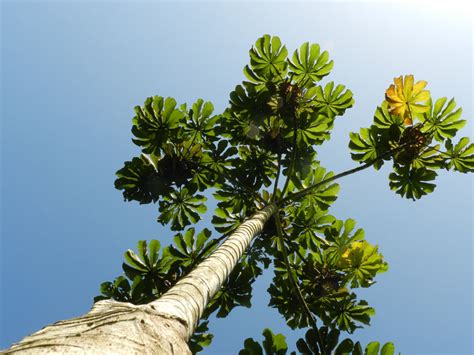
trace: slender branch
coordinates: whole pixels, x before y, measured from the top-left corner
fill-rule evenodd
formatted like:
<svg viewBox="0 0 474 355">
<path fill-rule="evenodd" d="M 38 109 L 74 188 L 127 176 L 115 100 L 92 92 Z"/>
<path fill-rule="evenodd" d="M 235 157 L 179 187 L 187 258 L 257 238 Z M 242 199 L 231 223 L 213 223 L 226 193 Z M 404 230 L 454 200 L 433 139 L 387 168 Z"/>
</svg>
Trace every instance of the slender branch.
<svg viewBox="0 0 474 355">
<path fill-rule="evenodd" d="M 280 204 L 284 204 L 286 202 L 290 200 L 295 200 L 300 198 L 304 196 L 312 190 L 327 184 L 340 178 L 360 171 L 372 166 L 372 165 L 397 151 L 405 147 L 405 145 L 401 145 L 395 149 L 390 150 L 379 156 L 375 158 L 369 162 L 358 167 L 342 172 L 322 181 L 321 181 L 295 193 L 289 195 L 282 200 L 281 200 Z"/>
<path fill-rule="evenodd" d="M 324 348 L 324 344 L 320 335 L 315 319 L 302 295 L 301 291 L 296 281 L 292 272 L 288 257 L 288 253 L 284 242 L 282 226 L 280 217 L 278 211 L 274 214 L 277 233 L 278 238 L 280 243 L 284 258 L 285 265 L 288 273 L 289 279 L 293 289 L 297 296 L 299 302 L 303 308 L 304 312 L 308 318 L 311 326 L 315 332 L 317 340 L 319 346 L 321 351 L 321 355 L 325 355 Z"/>
<path fill-rule="evenodd" d="M 284 186 L 282 190 L 281 195 L 283 197 L 289 184 L 291 177 L 293 173 L 296 157 L 297 148 L 296 150 L 297 133 L 297 127 L 296 116 L 293 112 L 294 126 L 293 134 L 294 132 L 292 151 L 292 155 L 290 159 L 290 165 L 287 172 L 287 178 L 285 182 Z"/>
<path fill-rule="evenodd" d="M 279 181 L 279 179 L 281 171 L 281 154 L 279 151 L 278 156 L 278 163 L 276 179 L 275 178 L 273 193 L 271 200 L 271 202 L 274 202 L 275 200 L 276 195 Z"/>
</svg>

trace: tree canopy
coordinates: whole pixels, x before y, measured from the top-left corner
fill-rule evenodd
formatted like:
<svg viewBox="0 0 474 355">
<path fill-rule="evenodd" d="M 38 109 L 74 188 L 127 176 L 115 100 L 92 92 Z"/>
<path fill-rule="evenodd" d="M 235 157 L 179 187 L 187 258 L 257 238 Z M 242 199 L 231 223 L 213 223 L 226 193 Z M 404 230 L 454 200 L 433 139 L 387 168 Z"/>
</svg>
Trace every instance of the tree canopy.
<svg viewBox="0 0 474 355">
<path fill-rule="evenodd" d="M 349 147 L 352 158 L 361 166 L 336 174 L 326 170 L 317 159 L 317 147 L 329 139 L 336 119 L 354 104 L 352 92 L 343 85 L 320 81 L 330 74 L 334 63 L 318 44 L 304 43 L 290 55 L 277 36 L 263 35 L 249 51 L 250 61 L 243 71 L 246 79 L 230 93 L 229 105 L 221 114 L 215 114 L 213 104 L 200 99 L 190 105 L 177 103 L 173 98 L 157 96 L 147 98 L 142 106 L 135 107 L 136 114 L 132 121 L 133 142 L 141 149 L 141 154 L 126 162 L 117 173 L 116 188 L 123 191 L 124 200 L 158 204 L 158 222 L 177 232 L 173 245 L 162 248 L 158 240 L 138 242 L 138 254 L 129 249 L 125 254 L 124 275 L 101 285 L 101 294 L 96 300 L 107 298 L 141 304 L 158 298 L 211 253 L 239 224 L 266 205 L 275 205 L 277 210 L 208 307 L 190 344 L 194 352 L 211 342 L 213 335 L 206 333 L 209 316 L 215 311 L 218 317 L 226 317 L 235 306 L 251 307 L 252 284 L 264 269 L 271 267 L 275 274 L 269 289 L 270 306 L 278 310 L 290 328 L 308 328 L 305 338 L 296 343 L 301 353 L 363 353 L 362 345 L 349 339 L 339 340 L 340 331 L 353 333 L 355 329 L 368 325 L 375 311 L 365 300 L 357 298 L 356 289 L 371 287 L 377 274 L 387 271 L 388 265 L 375 244 L 369 243 L 353 219 L 341 220 L 330 214 L 330 207 L 340 191 L 336 180 L 370 167 L 379 170 L 384 163 L 391 163 L 392 169 L 388 176 L 390 189 L 402 197 L 416 200 L 434 191 L 437 171 L 441 169 L 468 173 L 474 171 L 474 146 L 467 137 L 457 138 L 456 134 L 466 123 L 454 100 L 443 97 L 433 101 L 424 81 L 415 82 L 413 75 L 400 76 L 386 89 L 385 98 L 375 110 L 373 125 L 350 134 Z M 193 226 L 207 210 L 206 201 L 210 193 L 219 201 L 212 220 L 217 237 L 208 229 L 197 231 Z M 284 354 L 288 348 L 283 337 L 265 329 L 263 347 L 267 353 Z M 366 354 L 393 354 L 393 345 L 374 342 L 367 345 Z M 246 339 L 242 354 L 262 354 L 262 347 L 252 339 Z"/>
</svg>

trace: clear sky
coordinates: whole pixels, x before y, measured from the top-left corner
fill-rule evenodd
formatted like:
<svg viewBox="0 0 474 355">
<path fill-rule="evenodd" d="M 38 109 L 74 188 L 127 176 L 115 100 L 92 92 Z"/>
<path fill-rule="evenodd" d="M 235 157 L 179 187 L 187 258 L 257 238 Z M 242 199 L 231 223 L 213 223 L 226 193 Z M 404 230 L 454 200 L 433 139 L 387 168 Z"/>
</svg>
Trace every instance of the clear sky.
<svg viewBox="0 0 474 355">
<path fill-rule="evenodd" d="M 273 3 L 269 2 L 174 3 L 131 1 L 46 2 L 2 1 L 1 8 L 2 55 L 1 60 L 1 224 L 0 349 L 47 324 L 88 312 L 100 283 L 120 275 L 123 251 L 134 247 L 139 239 L 160 239 L 166 246 L 173 235 L 155 221 L 158 206 L 124 203 L 120 192 L 113 189 L 115 171 L 140 151 L 131 143 L 131 122 L 133 107 L 152 95 L 171 96 L 181 103 L 203 98 L 213 102 L 218 113 L 226 107 L 229 92 L 244 79 L 242 69 L 248 60 L 248 50 L 261 34 L 278 35 L 291 51 L 304 42 L 318 43 L 329 51 L 336 64 L 329 78 L 352 89 L 357 104 L 336 122 L 332 139 L 323 148 L 319 156 L 323 166 L 337 172 L 354 167 L 347 148 L 349 132 L 370 125 L 375 107 L 383 101 L 384 91 L 396 75 L 414 74 L 416 80 L 427 80 L 433 97 L 455 97 L 469 123 L 461 133 L 472 137 L 472 15 L 465 2 L 419 6 L 400 3 L 387 4 L 348 2 Z M 403 354 L 472 354 L 472 295 L 473 177 L 468 175 L 440 172 L 436 192 L 415 203 L 401 198 L 388 189 L 387 168 L 377 172 L 373 169 L 342 179 L 340 196 L 331 212 L 340 219 L 355 218 L 371 243 L 377 243 L 391 266 L 389 272 L 380 276 L 377 285 L 358 293 L 378 310 L 371 327 L 356 331 L 354 339 L 392 341 Z M 287 335 L 291 348 L 300 333 L 292 333 L 275 310 L 267 308 L 269 273 L 257 280 L 252 309 L 238 308 L 226 319 L 210 320 L 215 341 L 203 354 L 236 354 L 247 337 L 260 338 L 265 326 Z"/>
</svg>

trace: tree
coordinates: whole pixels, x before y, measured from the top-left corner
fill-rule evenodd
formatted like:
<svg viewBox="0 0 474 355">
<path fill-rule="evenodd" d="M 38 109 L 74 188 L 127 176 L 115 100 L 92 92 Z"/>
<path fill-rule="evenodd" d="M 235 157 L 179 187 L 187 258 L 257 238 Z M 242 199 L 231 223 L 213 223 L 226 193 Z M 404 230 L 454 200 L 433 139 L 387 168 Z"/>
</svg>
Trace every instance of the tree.
<svg viewBox="0 0 474 355">
<path fill-rule="evenodd" d="M 144 203 L 159 202 L 159 222 L 171 225 L 171 230 L 182 232 L 175 236 L 176 246 L 165 247 L 161 253 L 159 241 L 139 242 L 138 255 L 130 250 L 125 253 L 124 275 L 101 286 L 102 293 L 91 312 L 81 317 L 47 327 L 13 346 L 10 351 L 20 351 L 102 349 L 125 353 L 189 353 L 187 342 L 195 333 L 191 346 L 194 352 L 210 342 L 211 336 L 206 334 L 207 318 L 213 311 L 224 317 L 237 305 L 250 306 L 251 283 L 272 263 L 276 274 L 269 289 L 272 305 L 282 314 L 291 328 L 309 328 L 305 338 L 297 342 L 298 349 L 305 353 L 362 353 L 361 346 L 348 339 L 339 342 L 339 331 L 352 332 L 363 324 L 368 324 L 374 311 L 364 300 L 357 300 L 354 288 L 371 286 L 376 275 L 387 270 L 387 265 L 377 247 L 367 242 L 361 229 L 356 230 L 353 219 L 342 221 L 329 214 L 329 206 L 337 198 L 338 188 L 335 180 L 373 166 L 377 170 L 386 162 L 393 162 L 393 171 L 389 176 L 391 189 L 403 197 L 417 199 L 433 191 L 437 168 L 465 172 L 474 171 L 474 147 L 466 136 L 454 144 L 452 140 L 465 123 L 454 101 L 442 98 L 433 103 L 423 81 L 415 83 L 412 75 L 396 78 L 386 93 L 386 100 L 376 109 L 373 126 L 352 134 L 349 145 L 354 160 L 361 163 L 359 167 L 337 174 L 326 171 L 316 159 L 316 147 L 329 139 L 335 119 L 353 105 L 352 93 L 343 86 L 329 82 L 323 86 L 318 82 L 330 73 L 333 63 L 317 44 L 305 43 L 290 57 L 278 38 L 264 35 L 250 51 L 250 64 L 243 69 L 247 79 L 230 94 L 230 107 L 222 114 L 212 116 L 213 104 L 199 100 L 190 107 L 177 105 L 174 99 L 156 96 L 146 100 L 143 107 L 137 107 L 132 128 L 135 144 L 141 147 L 142 154 L 128 162 L 117 173 L 116 187 L 123 191 L 125 199 Z M 212 220 L 221 237 L 212 240 L 209 229 L 197 233 L 190 225 L 197 222 L 205 211 L 205 196 L 200 194 L 208 188 L 220 202 Z M 285 353 L 286 349 L 281 337 L 266 329 L 264 347 L 270 353 Z M 258 353 L 260 345 L 247 339 L 243 353 Z M 367 348 L 369 353 L 378 353 L 379 345 L 371 342 Z M 382 353 L 393 353 L 393 346 L 389 344 L 382 347 Z"/>
</svg>

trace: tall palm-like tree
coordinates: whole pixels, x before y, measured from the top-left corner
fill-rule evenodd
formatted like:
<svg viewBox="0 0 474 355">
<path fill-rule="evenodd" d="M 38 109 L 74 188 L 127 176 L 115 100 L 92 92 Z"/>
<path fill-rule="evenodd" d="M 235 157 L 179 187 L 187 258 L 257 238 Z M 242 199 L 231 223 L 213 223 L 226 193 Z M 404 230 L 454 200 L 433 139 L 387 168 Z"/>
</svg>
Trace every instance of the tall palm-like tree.
<svg viewBox="0 0 474 355">
<path fill-rule="evenodd" d="M 219 316 L 226 316 L 235 305 L 250 306 L 251 283 L 273 262 L 275 276 L 269 290 L 271 297 L 270 305 L 278 309 L 292 328 L 308 327 L 313 335 L 298 345 L 310 347 L 319 353 L 329 353 L 336 347 L 339 331 L 351 332 L 361 324 L 368 324 L 373 311 L 364 300 L 358 301 L 353 289 L 372 285 L 375 275 L 386 270 L 387 265 L 377 248 L 366 241 L 362 229 L 354 230 L 354 220 L 341 221 L 329 214 L 329 207 L 336 198 L 339 188 L 335 180 L 373 166 L 377 170 L 387 161 L 393 162 L 393 172 L 389 175 L 390 187 L 403 197 L 418 199 L 434 190 L 435 170 L 441 168 L 467 172 L 474 171 L 474 147 L 466 137 L 453 144 L 455 133 L 465 124 L 454 102 L 442 98 L 433 103 L 423 81 L 415 83 L 412 75 L 397 78 L 387 91 L 385 101 L 376 109 L 373 126 L 352 134 L 349 145 L 354 160 L 362 163 L 358 167 L 336 174 L 326 171 L 316 159 L 316 147 L 329 139 L 335 120 L 354 104 L 351 91 L 332 82 L 321 85 L 320 81 L 330 73 L 333 63 L 317 44 L 305 43 L 290 56 L 278 38 L 265 35 L 250 50 L 250 64 L 244 68 L 246 80 L 230 93 L 230 106 L 220 115 L 213 115 L 212 103 L 199 100 L 190 107 L 177 105 L 174 99 L 157 96 L 147 99 L 143 107 L 137 106 L 132 128 L 133 142 L 141 148 L 140 156 L 128 161 L 117 173 L 116 187 L 122 191 L 125 199 L 144 203 L 159 202 L 159 222 L 178 232 L 175 238 L 176 244 L 159 253 L 159 242 L 139 243 L 139 255 L 128 250 L 124 267 L 125 276 L 103 285 L 102 293 L 91 311 L 84 316 L 51 325 L 13 345 L 7 352 L 60 352 L 185 354 L 191 351 L 187 345 L 201 321 L 217 310 Z M 206 230 L 197 235 L 189 226 L 197 222 L 206 211 L 204 191 L 209 189 L 220 202 L 211 221 L 222 238 L 210 239 L 210 232 Z M 210 339 L 201 337 L 202 345 Z"/>
</svg>

